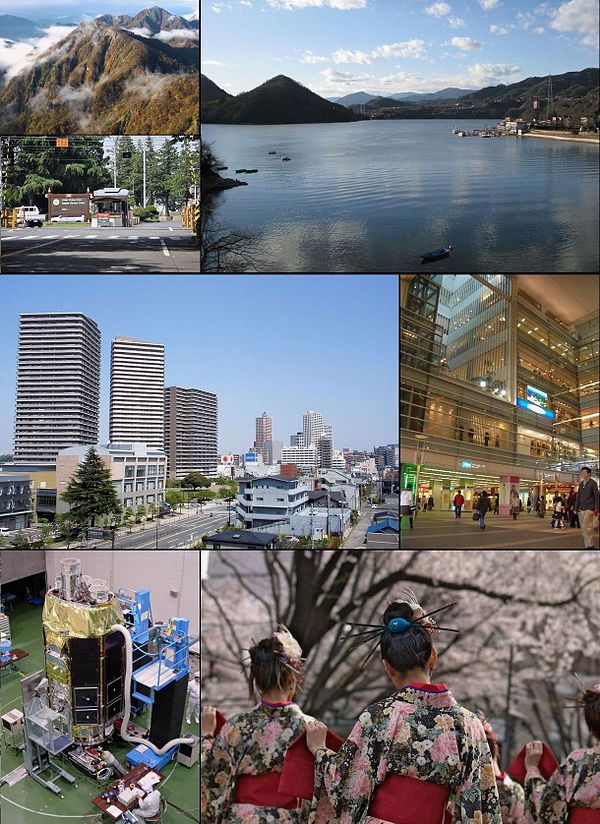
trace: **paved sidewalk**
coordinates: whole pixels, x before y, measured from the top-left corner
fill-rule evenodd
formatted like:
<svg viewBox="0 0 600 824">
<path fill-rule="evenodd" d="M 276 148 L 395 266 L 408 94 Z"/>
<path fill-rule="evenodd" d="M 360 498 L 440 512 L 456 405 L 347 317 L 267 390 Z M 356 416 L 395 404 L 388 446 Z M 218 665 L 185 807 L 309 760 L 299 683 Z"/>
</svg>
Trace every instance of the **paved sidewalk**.
<svg viewBox="0 0 600 824">
<path fill-rule="evenodd" d="M 402 519 L 400 533 L 400 548 L 447 549 L 497 549 L 501 548 L 520 549 L 585 549 L 580 529 L 575 528 L 553 529 L 550 526 L 551 517 L 542 518 L 526 513 L 520 513 L 516 522 L 505 516 L 486 514 L 486 530 L 480 530 L 478 522 L 472 520 L 472 512 L 463 512 L 461 519 L 456 519 L 453 512 L 435 512 L 418 513 L 414 522 L 416 526 L 411 531 L 407 517 Z M 598 533 L 596 531 L 593 545 L 598 549 Z"/>
</svg>

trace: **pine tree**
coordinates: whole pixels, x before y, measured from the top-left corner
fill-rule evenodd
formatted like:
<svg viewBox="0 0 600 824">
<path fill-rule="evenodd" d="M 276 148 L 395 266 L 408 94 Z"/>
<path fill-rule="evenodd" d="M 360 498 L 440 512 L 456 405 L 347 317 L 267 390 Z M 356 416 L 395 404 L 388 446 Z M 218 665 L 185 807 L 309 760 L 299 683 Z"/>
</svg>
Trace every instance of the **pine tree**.
<svg viewBox="0 0 600 824">
<path fill-rule="evenodd" d="M 93 523 L 95 517 L 110 514 L 121 515 L 121 505 L 112 483 L 110 470 L 105 466 L 101 458 L 94 448 L 90 447 L 83 462 L 68 483 L 66 491 L 61 496 L 64 501 L 71 505 L 70 513 L 73 520 L 82 528 L 86 527 Z"/>
</svg>

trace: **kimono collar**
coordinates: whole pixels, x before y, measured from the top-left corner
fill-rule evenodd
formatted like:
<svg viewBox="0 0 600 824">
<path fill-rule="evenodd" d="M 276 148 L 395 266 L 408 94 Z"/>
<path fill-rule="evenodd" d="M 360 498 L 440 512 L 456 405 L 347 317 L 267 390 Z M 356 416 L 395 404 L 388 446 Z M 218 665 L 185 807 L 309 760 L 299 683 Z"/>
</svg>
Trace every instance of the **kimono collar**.
<svg viewBox="0 0 600 824">
<path fill-rule="evenodd" d="M 449 689 L 443 683 L 439 684 L 431 684 L 415 682 L 410 682 L 396 694 L 396 699 L 412 704 L 422 706 L 429 706 L 441 708 L 454 706 L 457 703 Z"/>
<path fill-rule="evenodd" d="M 262 699 L 260 703 L 264 706 L 275 709 L 279 709 L 285 707 L 296 704 L 292 701 L 283 702 L 279 702 L 273 703 Z"/>
</svg>

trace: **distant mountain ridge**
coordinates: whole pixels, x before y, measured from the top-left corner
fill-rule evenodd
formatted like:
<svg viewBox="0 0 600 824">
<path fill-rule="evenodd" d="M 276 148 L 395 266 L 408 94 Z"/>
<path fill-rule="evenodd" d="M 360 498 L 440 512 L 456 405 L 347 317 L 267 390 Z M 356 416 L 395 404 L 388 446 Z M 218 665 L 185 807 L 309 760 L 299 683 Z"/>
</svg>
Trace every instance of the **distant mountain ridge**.
<svg viewBox="0 0 600 824">
<path fill-rule="evenodd" d="M 231 95 L 217 85 L 205 75 L 201 73 L 200 78 L 200 98 L 203 103 L 207 103 L 217 100 L 223 100 L 231 96 Z"/>
<path fill-rule="evenodd" d="M 438 91 L 421 93 L 409 92 L 395 93 L 385 96 L 390 99 L 415 101 L 420 100 L 453 99 L 474 91 L 470 89 L 463 89 L 452 87 L 448 87 Z M 369 93 L 361 91 L 359 92 L 351 93 L 340 98 L 326 98 L 341 105 L 350 106 L 368 103 L 379 95 Z"/>
<path fill-rule="evenodd" d="M 105 134 L 165 134 L 194 133 L 198 131 L 199 52 L 197 43 L 191 39 L 163 41 L 159 39 L 140 36 L 117 25 L 95 20 L 80 25 L 44 53 L 37 56 L 34 64 L 0 86 L 0 134 L 67 134 L 82 133 Z M 147 12 L 162 11 L 179 26 L 181 19 L 155 7 L 139 14 L 149 19 Z M 150 15 L 157 27 L 169 22 L 160 15 Z"/>
<path fill-rule="evenodd" d="M 308 123 L 319 122 L 345 122 L 357 119 L 351 110 L 326 100 L 285 75 L 278 75 L 250 91 L 234 96 L 209 100 L 201 99 L 201 123 L 260 124 Z M 209 93 L 215 89 L 224 92 L 210 80 Z"/>
<path fill-rule="evenodd" d="M 146 29 L 154 34 L 164 31 L 170 31 L 178 29 L 199 30 L 199 23 L 197 19 L 190 19 L 171 13 L 160 7 L 155 6 L 144 10 L 133 16 L 105 14 L 94 19 L 107 24 L 129 29 Z"/>
<path fill-rule="evenodd" d="M 5 39 L 18 41 L 43 35 L 42 29 L 28 19 L 8 14 L 0 14 L 0 39 Z"/>
</svg>

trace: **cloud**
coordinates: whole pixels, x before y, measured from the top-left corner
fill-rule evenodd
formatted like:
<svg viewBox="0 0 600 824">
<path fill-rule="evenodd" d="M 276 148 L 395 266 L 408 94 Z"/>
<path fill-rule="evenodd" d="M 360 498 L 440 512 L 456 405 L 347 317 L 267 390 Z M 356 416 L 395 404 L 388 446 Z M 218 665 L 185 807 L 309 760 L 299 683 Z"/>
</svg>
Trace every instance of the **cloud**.
<svg viewBox="0 0 600 824">
<path fill-rule="evenodd" d="M 501 4 L 501 0 L 479 0 L 479 4 L 483 10 L 490 10 L 496 7 Z"/>
<path fill-rule="evenodd" d="M 372 51 L 372 56 L 377 57 L 400 57 L 425 58 L 424 41 L 419 39 L 410 39 L 412 40 L 403 41 L 396 43 L 380 45 Z"/>
<path fill-rule="evenodd" d="M 175 39 L 182 39 L 199 40 L 199 31 L 192 29 L 174 29 L 172 30 L 166 30 L 159 32 L 154 35 L 154 38 L 166 42 Z"/>
<path fill-rule="evenodd" d="M 240 5 L 248 7 L 252 7 L 252 3 L 251 0 L 240 0 Z"/>
<path fill-rule="evenodd" d="M 366 8 L 368 4 L 368 0 L 267 0 L 268 4 L 275 8 L 280 8 L 288 10 L 292 10 L 300 8 L 317 7 L 326 7 L 341 10 L 359 9 Z"/>
<path fill-rule="evenodd" d="M 486 63 L 484 64 L 475 64 L 468 68 L 469 82 L 482 87 L 501 84 L 509 84 L 517 81 L 523 79 L 523 73 L 519 66 L 506 64 L 494 64 Z"/>
<path fill-rule="evenodd" d="M 138 36 L 149 38 L 151 38 L 152 34 L 151 30 L 145 27 L 139 27 L 137 28 L 135 27 L 127 29 L 126 30 Z"/>
<path fill-rule="evenodd" d="M 371 64 L 371 54 L 363 51 L 352 51 L 343 49 L 339 49 L 332 53 L 332 58 L 335 63 L 348 63 Z"/>
<path fill-rule="evenodd" d="M 54 25 L 43 29 L 44 34 L 37 38 L 32 38 L 19 42 L 8 40 L 0 40 L 0 70 L 6 69 L 5 80 L 10 80 L 34 64 L 40 61 L 41 55 L 65 37 L 77 27 L 73 26 Z"/>
<path fill-rule="evenodd" d="M 425 8 L 425 12 L 429 15 L 439 18 L 447 15 L 451 12 L 451 7 L 447 3 L 439 1 L 432 4 L 432 5 Z"/>
<path fill-rule="evenodd" d="M 71 105 L 76 107 L 83 106 L 90 100 L 94 92 L 92 84 L 86 84 L 76 88 L 68 85 L 61 87 L 58 91 L 57 97 L 60 102 Z"/>
<path fill-rule="evenodd" d="M 453 37 L 451 41 L 452 45 L 458 48 L 463 51 L 471 51 L 478 50 L 482 49 L 484 45 L 483 42 L 475 40 L 468 36 L 462 37 Z"/>
<path fill-rule="evenodd" d="M 545 28 L 542 26 L 538 26 L 533 29 L 533 31 L 534 33 L 540 35 L 544 33 L 545 32 Z"/>
<path fill-rule="evenodd" d="M 214 4 L 211 6 L 211 10 L 215 13 L 221 13 L 222 9 L 222 4 Z"/>
<path fill-rule="evenodd" d="M 490 32 L 499 35 L 505 35 L 508 33 L 508 29 L 501 25 L 492 24 L 491 26 L 490 24 Z"/>
<path fill-rule="evenodd" d="M 581 34 L 585 35 L 581 41 L 584 46 L 598 47 L 599 9 L 598 0 L 571 0 L 561 4 L 553 13 L 550 26 L 560 32 Z"/>
<path fill-rule="evenodd" d="M 170 83 L 173 76 L 156 73 L 146 71 L 137 75 L 126 83 L 125 90 L 125 94 L 137 94 L 144 96 L 153 95 L 162 91 L 164 87 Z"/>
<path fill-rule="evenodd" d="M 466 24 L 464 20 L 460 17 L 450 16 L 448 20 L 449 25 L 453 28 L 457 28 L 464 27 Z"/>
<path fill-rule="evenodd" d="M 203 65 L 216 66 L 220 66 L 227 65 L 221 61 L 217 60 L 209 59 L 202 59 L 202 61 L 201 61 Z"/>
<path fill-rule="evenodd" d="M 327 82 L 333 85 L 338 84 L 346 84 L 363 83 L 368 80 L 372 79 L 373 75 L 358 75 L 339 71 L 331 68 L 321 71 L 321 75 L 325 78 Z"/>
<path fill-rule="evenodd" d="M 328 57 L 313 54 L 311 50 L 305 50 L 302 58 L 301 62 L 309 64 L 316 64 L 330 61 Z"/>
</svg>

